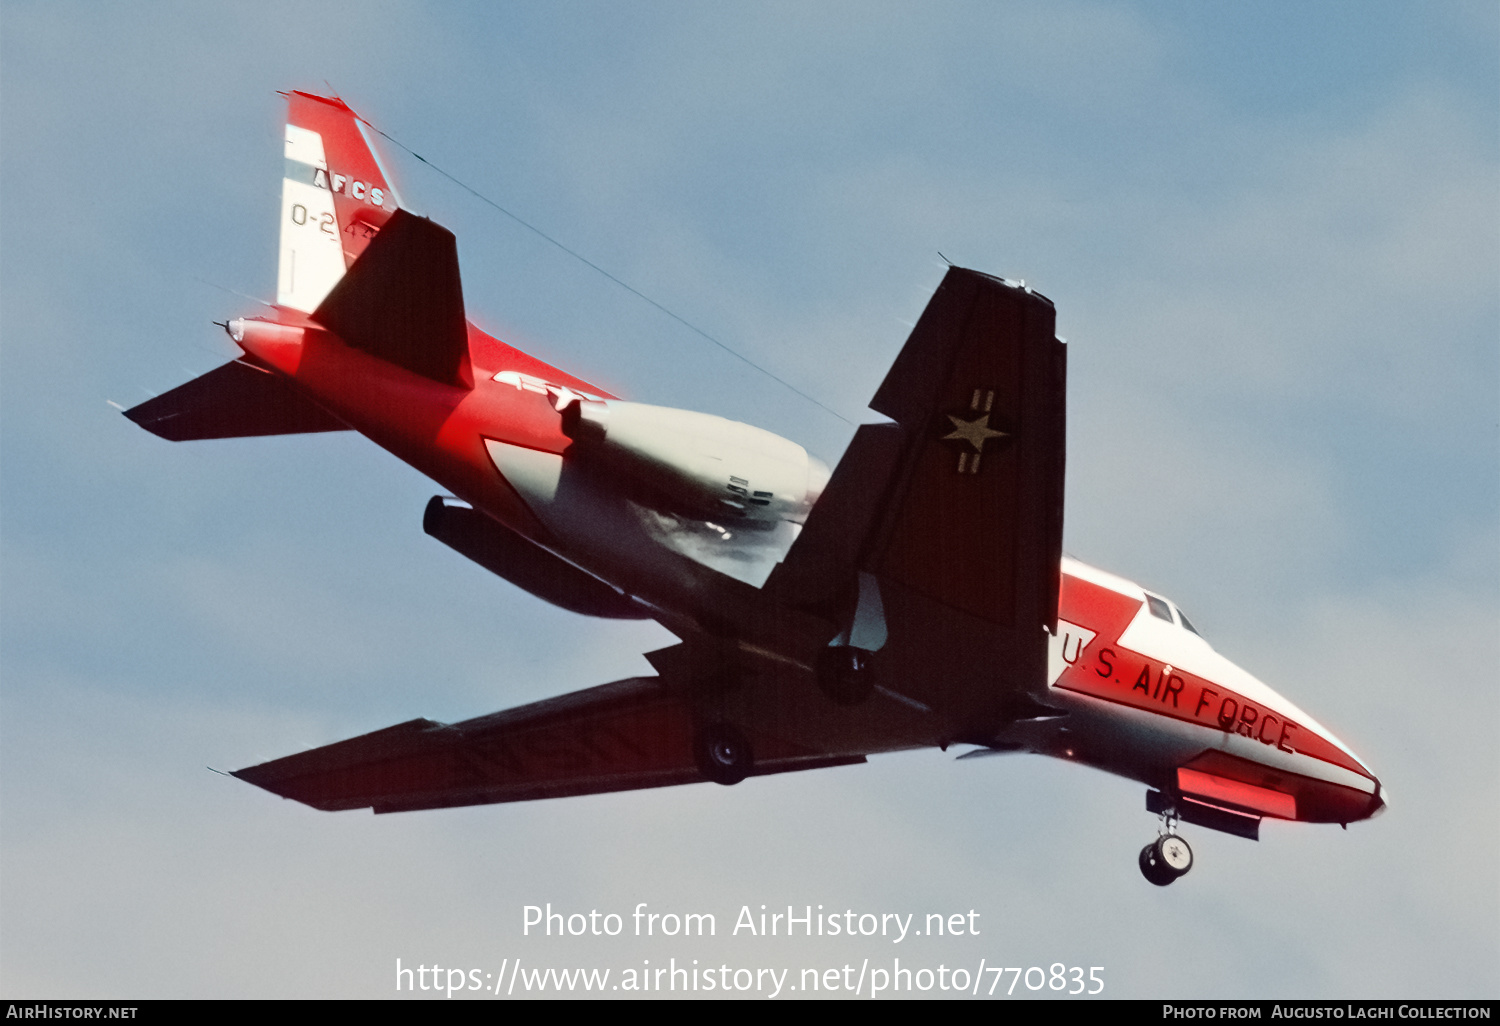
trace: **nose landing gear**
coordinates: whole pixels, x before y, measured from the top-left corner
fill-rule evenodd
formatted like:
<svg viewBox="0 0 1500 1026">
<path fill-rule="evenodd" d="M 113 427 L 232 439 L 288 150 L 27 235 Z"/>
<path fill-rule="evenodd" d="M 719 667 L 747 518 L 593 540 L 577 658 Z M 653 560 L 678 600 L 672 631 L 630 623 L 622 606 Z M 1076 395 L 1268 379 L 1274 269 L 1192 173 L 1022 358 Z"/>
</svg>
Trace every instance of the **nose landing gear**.
<svg viewBox="0 0 1500 1026">
<path fill-rule="evenodd" d="M 1168 834 L 1162 836 L 1142 849 L 1139 856 L 1139 865 L 1142 873 L 1149 882 L 1158 886 L 1166 886 L 1190 870 L 1193 860 L 1191 849 L 1183 838 L 1174 834 Z"/>
<path fill-rule="evenodd" d="M 1187 842 L 1174 832 L 1176 820 L 1173 815 L 1163 814 L 1162 835 L 1141 850 L 1138 861 L 1143 876 L 1154 885 L 1166 886 L 1189 871 L 1193 864 L 1193 853 Z"/>
</svg>

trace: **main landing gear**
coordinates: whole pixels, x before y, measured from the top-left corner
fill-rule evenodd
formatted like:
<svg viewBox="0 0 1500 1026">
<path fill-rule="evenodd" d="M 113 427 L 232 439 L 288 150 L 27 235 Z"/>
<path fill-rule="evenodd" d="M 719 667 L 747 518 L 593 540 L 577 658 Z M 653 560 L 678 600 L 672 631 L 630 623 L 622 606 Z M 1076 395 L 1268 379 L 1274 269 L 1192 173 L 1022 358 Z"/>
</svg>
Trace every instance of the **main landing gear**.
<svg viewBox="0 0 1500 1026">
<path fill-rule="evenodd" d="M 744 779 L 750 772 L 753 766 L 753 756 L 749 742 L 741 731 L 727 723 L 708 724 L 701 728 L 694 739 L 694 754 L 699 768 L 709 780 L 725 785 L 733 785 Z"/>
<path fill-rule="evenodd" d="M 1154 885 L 1165 886 L 1187 873 L 1193 866 L 1193 853 L 1187 842 L 1174 832 L 1176 820 L 1174 816 L 1163 814 L 1162 832 L 1158 838 L 1141 850 L 1138 861 L 1143 876 Z"/>
</svg>

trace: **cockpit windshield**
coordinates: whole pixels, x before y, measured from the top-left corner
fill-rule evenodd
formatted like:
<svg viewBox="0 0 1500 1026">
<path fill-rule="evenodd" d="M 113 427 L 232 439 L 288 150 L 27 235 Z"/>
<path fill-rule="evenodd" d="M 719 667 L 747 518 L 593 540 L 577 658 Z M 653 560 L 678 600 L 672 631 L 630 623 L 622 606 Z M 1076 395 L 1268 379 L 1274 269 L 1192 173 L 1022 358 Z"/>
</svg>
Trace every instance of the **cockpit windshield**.
<svg viewBox="0 0 1500 1026">
<path fill-rule="evenodd" d="M 1166 600 L 1151 594 L 1147 593 L 1146 598 L 1148 609 L 1153 616 L 1170 623 L 1179 623 L 1186 630 L 1201 638 L 1201 634 L 1181 609 L 1174 606 Z"/>
</svg>

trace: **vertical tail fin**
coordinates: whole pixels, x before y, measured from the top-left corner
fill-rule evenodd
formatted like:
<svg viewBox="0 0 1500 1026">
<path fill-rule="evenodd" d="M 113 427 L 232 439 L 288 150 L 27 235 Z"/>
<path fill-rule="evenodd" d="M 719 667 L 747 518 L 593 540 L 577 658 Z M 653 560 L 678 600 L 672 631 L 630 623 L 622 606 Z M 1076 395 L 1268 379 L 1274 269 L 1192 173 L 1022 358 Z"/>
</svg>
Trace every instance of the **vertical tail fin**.
<svg viewBox="0 0 1500 1026">
<path fill-rule="evenodd" d="M 277 298 L 277 304 L 308 313 L 314 311 L 400 204 L 371 141 L 366 125 L 343 101 L 292 91 L 288 98 Z"/>
</svg>

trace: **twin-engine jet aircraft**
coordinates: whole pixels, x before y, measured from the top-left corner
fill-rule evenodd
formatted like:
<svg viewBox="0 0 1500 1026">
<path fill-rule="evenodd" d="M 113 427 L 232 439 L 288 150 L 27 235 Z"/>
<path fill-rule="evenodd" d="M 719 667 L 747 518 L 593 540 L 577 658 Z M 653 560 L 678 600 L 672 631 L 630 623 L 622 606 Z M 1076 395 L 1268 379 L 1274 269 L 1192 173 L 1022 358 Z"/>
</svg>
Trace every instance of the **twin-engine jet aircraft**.
<svg viewBox="0 0 1500 1026">
<path fill-rule="evenodd" d="M 587 616 L 656 619 L 681 641 L 646 656 L 656 671 L 451 725 L 419 719 L 238 771 L 234 776 L 319 809 L 397 812 L 686 784 L 861 763 L 873 754 L 926 747 L 977 746 L 962 757 L 1026 751 L 1088 764 L 1147 784 L 1147 808 L 1162 817 L 1157 839 L 1138 856 L 1145 878 L 1163 886 L 1189 870 L 1193 853 L 1175 829 L 1180 821 L 1256 839 L 1262 818 L 1346 824 L 1381 812 L 1386 799 L 1378 779 L 1350 749 L 1289 701 L 1215 651 L 1171 601 L 1062 555 L 1065 359 L 1052 302 L 1022 284 L 959 268 L 950 269 L 869 406 L 889 421 L 861 426 L 833 472 L 797 444 L 755 427 L 706 414 L 629 402 L 506 345 L 466 321 L 454 235 L 402 208 L 363 122 L 341 100 L 290 92 L 275 314 L 227 322 L 242 357 L 126 412 L 129 418 L 162 438 L 181 440 L 355 429 L 450 491 L 429 501 L 422 526 L 435 539 L 542 599 Z"/>
</svg>

